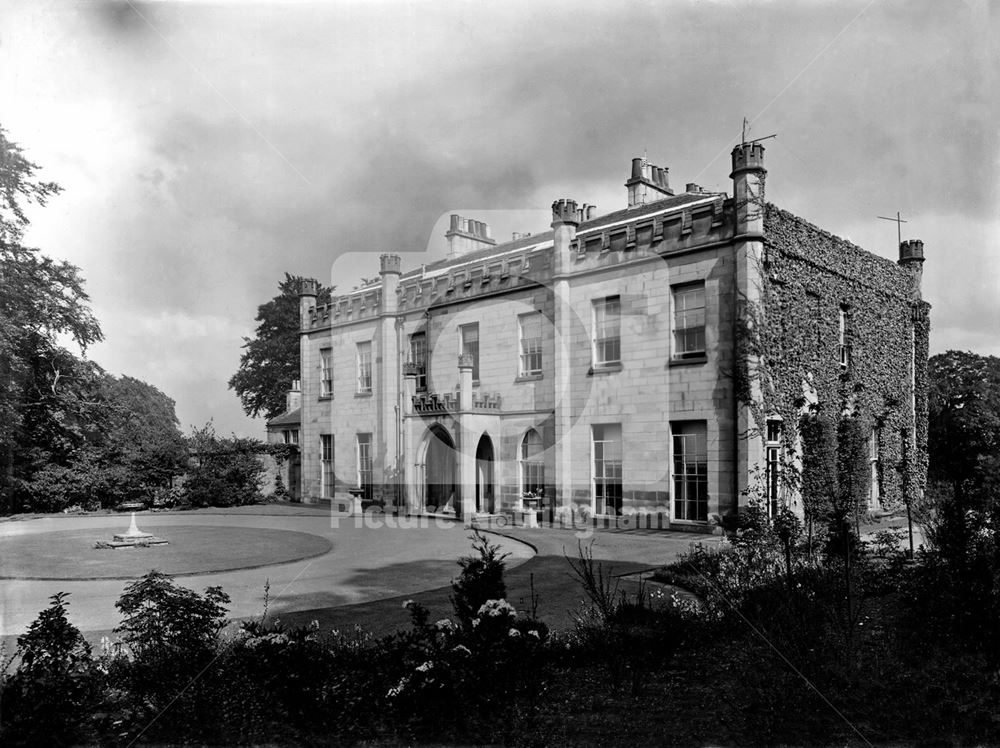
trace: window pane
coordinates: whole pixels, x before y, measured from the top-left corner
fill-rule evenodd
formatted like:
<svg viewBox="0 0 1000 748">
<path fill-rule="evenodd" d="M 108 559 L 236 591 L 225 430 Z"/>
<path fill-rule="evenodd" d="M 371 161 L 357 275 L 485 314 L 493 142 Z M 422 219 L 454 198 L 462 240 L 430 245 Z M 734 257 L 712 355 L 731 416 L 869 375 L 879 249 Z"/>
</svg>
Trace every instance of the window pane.
<svg viewBox="0 0 1000 748">
<path fill-rule="evenodd" d="M 427 347 L 426 336 L 424 333 L 414 333 L 410 339 L 410 362 L 416 365 L 418 369 L 416 380 L 416 386 L 418 391 L 426 390 L 427 383 L 426 380 Z"/>
<path fill-rule="evenodd" d="M 358 460 L 358 487 L 363 489 L 363 498 L 370 501 L 373 496 L 372 473 L 371 433 L 358 433 L 357 438 Z"/>
<path fill-rule="evenodd" d="M 326 434 L 320 436 L 321 442 L 321 495 L 326 498 L 333 498 L 335 484 L 334 463 L 333 436 Z"/>
<path fill-rule="evenodd" d="M 620 514 L 622 506 L 622 444 L 620 424 L 592 425 L 592 447 L 594 456 L 593 473 L 594 495 L 594 508 L 596 513 Z"/>
<path fill-rule="evenodd" d="M 471 355 L 473 359 L 473 369 L 472 374 L 474 382 L 479 380 L 479 336 L 478 323 L 467 325 L 460 326 L 461 350 L 462 355 Z"/>
<path fill-rule="evenodd" d="M 616 363 L 621 359 L 620 333 L 620 299 L 617 295 L 593 302 L 594 336 L 594 364 Z"/>
<path fill-rule="evenodd" d="M 372 350 L 371 341 L 359 343 L 357 346 L 357 391 L 360 393 L 371 392 L 372 388 Z"/>
<path fill-rule="evenodd" d="M 681 356 L 705 353 L 705 305 L 704 284 L 673 289 L 674 331 L 674 356 Z"/>
<path fill-rule="evenodd" d="M 521 375 L 530 374 L 539 374 L 542 370 L 542 317 L 540 311 L 519 316 L 520 358 L 520 371 Z"/>
<path fill-rule="evenodd" d="M 321 373 L 320 380 L 320 395 L 325 397 L 333 394 L 332 352 L 329 347 L 320 350 Z"/>
<path fill-rule="evenodd" d="M 707 453 L 707 425 L 703 422 L 684 422 L 672 424 L 674 459 L 674 507 L 675 519 L 683 520 L 706 521 L 708 500 L 707 481 L 708 476 Z"/>
</svg>

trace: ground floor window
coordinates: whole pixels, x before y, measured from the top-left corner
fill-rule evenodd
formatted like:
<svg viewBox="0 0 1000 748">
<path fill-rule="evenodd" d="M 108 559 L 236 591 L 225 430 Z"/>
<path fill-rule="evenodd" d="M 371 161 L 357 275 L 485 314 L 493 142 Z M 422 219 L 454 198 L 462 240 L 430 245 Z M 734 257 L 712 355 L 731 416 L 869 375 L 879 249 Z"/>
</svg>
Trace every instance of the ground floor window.
<svg viewBox="0 0 1000 748">
<path fill-rule="evenodd" d="M 592 425 L 593 479 L 593 490 L 594 510 L 595 514 L 621 514 L 622 504 L 622 434 L 620 424 Z"/>
<path fill-rule="evenodd" d="M 542 440 L 537 431 L 531 429 L 525 435 L 522 441 L 520 457 L 520 468 L 522 497 L 541 497 L 544 491 L 545 474 L 544 463 L 542 458 L 543 448 Z"/>
<path fill-rule="evenodd" d="M 880 434 L 878 428 L 872 430 L 870 437 L 869 450 L 870 485 L 869 508 L 876 509 L 880 507 L 881 501 L 881 491 L 879 457 L 879 440 Z"/>
<path fill-rule="evenodd" d="M 673 439 L 673 460 L 674 518 L 678 520 L 707 521 L 708 515 L 708 505 L 707 426 L 705 422 L 675 422 L 671 428 Z"/>
<path fill-rule="evenodd" d="M 371 433 L 358 433 L 357 439 L 358 487 L 363 490 L 362 496 L 364 500 L 370 501 L 373 497 L 372 472 Z"/>
<path fill-rule="evenodd" d="M 334 448 L 333 435 L 327 434 L 320 435 L 321 445 L 321 496 L 327 498 L 332 498 L 334 494 L 334 483 L 335 479 L 334 466 Z"/>
<path fill-rule="evenodd" d="M 779 509 L 780 479 L 780 470 L 781 466 L 780 455 L 781 421 L 777 419 L 769 419 L 766 424 L 765 485 L 765 499 L 769 516 L 776 517 Z"/>
</svg>

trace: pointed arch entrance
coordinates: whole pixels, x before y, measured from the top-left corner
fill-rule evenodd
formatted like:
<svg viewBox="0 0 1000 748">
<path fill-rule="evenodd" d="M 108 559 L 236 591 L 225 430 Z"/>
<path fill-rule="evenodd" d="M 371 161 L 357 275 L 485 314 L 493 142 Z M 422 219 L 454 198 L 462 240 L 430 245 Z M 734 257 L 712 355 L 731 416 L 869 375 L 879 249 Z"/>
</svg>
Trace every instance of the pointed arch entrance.
<svg viewBox="0 0 1000 748">
<path fill-rule="evenodd" d="M 476 511 L 484 513 L 495 513 L 497 509 L 495 499 L 494 476 L 494 450 L 492 441 L 487 434 L 483 434 L 478 443 L 476 453 Z"/>
<path fill-rule="evenodd" d="M 457 453 L 454 442 L 447 429 L 436 423 L 429 428 L 425 441 L 424 459 L 422 464 L 424 511 L 460 514 L 461 510 L 458 500 L 457 477 Z"/>
</svg>

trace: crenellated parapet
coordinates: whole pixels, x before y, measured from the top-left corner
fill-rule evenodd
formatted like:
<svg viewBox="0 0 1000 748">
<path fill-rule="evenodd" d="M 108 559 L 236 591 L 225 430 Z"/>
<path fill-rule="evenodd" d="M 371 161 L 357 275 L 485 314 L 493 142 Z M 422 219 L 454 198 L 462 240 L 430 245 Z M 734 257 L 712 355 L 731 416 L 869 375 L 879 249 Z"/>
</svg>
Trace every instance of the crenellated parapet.
<svg viewBox="0 0 1000 748">
<path fill-rule="evenodd" d="M 375 286 L 345 295 L 331 297 L 329 303 L 315 306 L 311 310 L 304 329 L 317 329 L 348 322 L 354 322 L 365 319 L 373 319 L 379 317 L 382 294 L 381 286 Z"/>
<path fill-rule="evenodd" d="M 591 265 L 605 265 L 623 262 L 645 253 L 667 254 L 693 249 L 725 239 L 732 222 L 732 205 L 723 194 L 699 193 L 692 200 L 676 209 L 650 213 L 627 222 L 614 222 L 593 227 L 581 226 L 570 246 L 572 261 L 571 271 L 585 268 Z"/>
</svg>

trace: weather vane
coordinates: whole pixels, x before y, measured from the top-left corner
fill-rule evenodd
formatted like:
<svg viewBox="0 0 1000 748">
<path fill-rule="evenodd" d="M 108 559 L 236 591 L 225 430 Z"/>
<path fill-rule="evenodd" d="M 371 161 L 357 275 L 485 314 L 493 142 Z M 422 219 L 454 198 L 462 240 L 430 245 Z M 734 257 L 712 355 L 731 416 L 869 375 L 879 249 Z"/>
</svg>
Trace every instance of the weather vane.
<svg viewBox="0 0 1000 748">
<path fill-rule="evenodd" d="M 897 223 L 897 234 L 898 244 L 901 244 L 901 224 L 908 222 L 901 218 L 898 210 L 895 218 L 879 216 L 876 217 L 883 220 L 893 221 Z"/>
<path fill-rule="evenodd" d="M 751 124 L 745 116 L 743 119 L 743 123 L 741 139 L 741 144 L 744 145 L 750 144 L 768 139 L 777 137 L 777 133 L 753 139 L 749 141 L 746 138 L 747 132 Z"/>
</svg>

